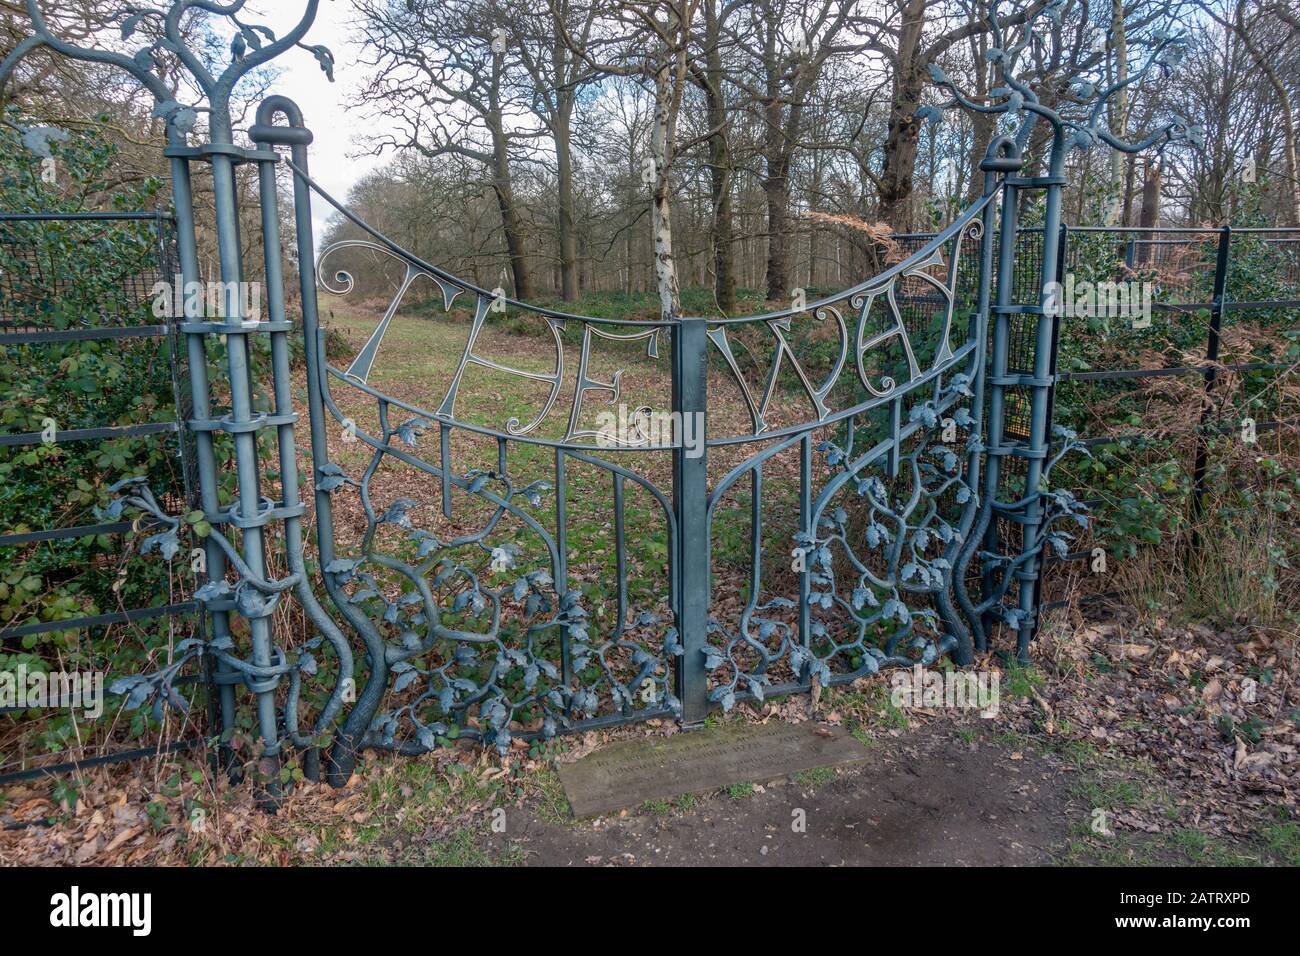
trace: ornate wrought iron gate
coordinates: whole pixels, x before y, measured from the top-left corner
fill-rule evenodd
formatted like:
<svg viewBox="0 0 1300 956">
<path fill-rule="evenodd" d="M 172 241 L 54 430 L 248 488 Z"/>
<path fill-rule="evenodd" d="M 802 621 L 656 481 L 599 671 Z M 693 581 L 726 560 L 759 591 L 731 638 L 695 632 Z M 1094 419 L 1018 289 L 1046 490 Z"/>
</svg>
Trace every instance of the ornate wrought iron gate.
<svg viewBox="0 0 1300 956">
<path fill-rule="evenodd" d="M 1069 492 L 1049 489 L 1048 472 L 1073 443 L 1049 436 L 1057 320 L 1045 309 L 1044 285 L 1058 276 L 1054 242 L 1046 242 L 1026 301 L 1016 300 L 1016 227 L 1022 192 L 1045 192 L 1043 236 L 1056 237 L 1071 124 L 1022 93 L 1018 107 L 1053 124 L 1048 175 L 1023 177 L 1019 142 L 1003 135 L 988 147 L 981 197 L 940 234 L 880 274 L 838 295 L 758 317 L 613 320 L 543 310 L 450 275 L 394 243 L 324 192 L 309 174 L 310 134 L 295 103 L 275 95 L 262 102 L 246 148 L 236 144 L 227 105 L 232 87 L 247 72 L 300 42 L 316 11 L 312 0 L 300 25 L 280 39 L 235 21 L 247 45 L 219 78 L 175 46 L 209 103 L 208 142 L 189 146 L 195 111 L 171 100 L 147 57 L 94 54 L 129 71 L 158 96 L 167 125 L 182 280 L 199 281 L 191 168 L 211 166 L 224 305 L 216 318 L 187 298 L 185 322 L 201 504 L 207 524 L 205 582 L 195 595 L 210 616 L 212 637 L 177 650 L 212 662 L 224 728 L 233 728 L 241 690 L 253 696 L 266 769 L 273 770 L 286 743 L 303 751 L 311 776 L 327 746 L 331 781 L 344 781 L 363 748 L 419 753 L 465 736 L 508 749 L 515 740 L 659 717 L 696 725 L 715 707 L 850 681 L 888 666 L 928 663 L 945 654 L 968 665 L 998 623 L 1010 626 L 1023 657 L 1036 627 L 1035 586 L 1044 545 L 1060 543 L 1059 522 L 1085 521 Z M 427 281 L 447 313 L 467 306 L 455 375 L 414 395 L 374 385 L 395 315 L 411 288 Z M 386 257 L 401 269 L 396 293 L 371 338 L 345 370 L 327 361 L 317 293 L 347 293 L 354 281 L 345 270 L 323 278 L 325 260 L 353 251 Z M 235 189 L 236 166 L 255 167 L 260 189 L 266 316 L 245 315 Z M 621 418 L 622 429 L 590 428 L 590 392 L 623 397 L 625 368 L 601 377 L 605 349 L 643 348 L 662 395 Z M 550 352 L 546 362 L 492 356 L 489 330 L 500 315 L 536 324 Z M 277 171 L 291 170 L 301 327 L 288 313 Z M 299 440 L 289 348 L 298 335 L 304 344 L 312 511 L 299 495 Z M 525 412 L 497 391 L 493 406 L 468 408 L 468 378 L 484 373 L 538 392 Z M 364 235 L 314 253 L 312 203 L 332 206 Z M 204 355 L 214 335 L 227 342 L 229 413 L 217 415 Z M 269 339 L 272 409 L 254 410 L 251 338 Z M 283 600 L 300 605 L 317 636 L 290 650 L 273 623 Z M 238 500 L 220 505 L 213 435 L 233 437 Z M 573 533 L 598 485 L 610 496 L 600 536 Z M 0 70 L 38 44 L 86 57 L 47 32 L 35 3 L 28 4 L 37 31 Z M 178 532 L 144 487 L 127 485 L 124 501 Z M 611 547 L 604 576 L 582 582 L 575 567 Z M 260 434 L 277 450 L 271 482 L 257 453 Z M 160 20 L 168 37 L 191 2 L 181 0 Z M 314 514 L 315 557 L 304 538 Z"/>
</svg>

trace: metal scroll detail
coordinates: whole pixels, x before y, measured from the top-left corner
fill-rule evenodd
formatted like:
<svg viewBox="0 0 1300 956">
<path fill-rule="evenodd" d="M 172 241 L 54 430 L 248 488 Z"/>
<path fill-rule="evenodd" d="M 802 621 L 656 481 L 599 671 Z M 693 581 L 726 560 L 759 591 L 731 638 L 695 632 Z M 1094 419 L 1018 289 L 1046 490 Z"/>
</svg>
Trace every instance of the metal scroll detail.
<svg viewBox="0 0 1300 956">
<path fill-rule="evenodd" d="M 372 405 L 377 426 L 350 431 L 370 455 L 354 478 L 329 459 L 328 441 L 313 440 L 318 492 L 331 498 L 327 512 L 359 504 L 365 525 L 347 553 L 324 563 L 325 585 L 336 605 L 365 641 L 372 666 L 370 681 L 345 729 L 346 751 L 336 755 L 340 768 L 366 747 L 418 753 L 463 738 L 486 741 L 505 753 L 515 740 L 545 739 L 564 731 L 681 714 L 672 674 L 682 648 L 672 614 L 676 583 L 670 572 L 658 593 L 637 602 L 629 592 L 625 497 L 641 492 L 670 549 L 677 536 L 671 497 L 642 475 L 595 453 L 625 450 L 673 451 L 636 426 L 630 435 L 604 435 L 583 426 L 583 404 L 589 392 L 604 392 L 612 404 L 621 398 L 621 370 L 604 381 L 591 371 L 596 342 L 644 342 L 648 358 L 658 358 L 658 323 L 631 330 L 603 328 L 598 321 L 540 311 L 552 357 L 548 371 L 538 372 L 489 357 L 481 342 L 486 322 L 497 311 L 532 312 L 528 307 L 456 279 L 417 259 L 343 210 L 372 239 L 348 239 L 325 248 L 315 262 L 321 288 L 338 296 L 352 291 L 355 280 L 345 269 L 329 273 L 325 266 L 338 253 L 359 250 L 398 262 L 404 271 L 379 324 L 345 371 L 318 360 L 309 385 L 332 427 L 355 425 L 338 403 L 346 392 L 350 410 L 359 396 Z M 428 408 L 388 396 L 368 382 L 393 317 L 420 280 L 432 282 L 446 311 L 463 295 L 473 303 L 456 369 L 443 389 L 434 384 Z M 609 615 L 592 614 L 581 590 L 571 584 L 567 484 L 574 468 L 596 471 L 614 501 L 611 534 L 616 576 Z M 523 417 L 502 413 L 495 422 L 475 423 L 457 418 L 457 404 L 467 372 L 476 368 L 545 388 L 538 407 Z M 568 415 L 557 438 L 541 437 L 567 378 L 563 330 L 571 320 L 582 323 L 581 350 Z M 429 496 L 382 499 L 393 467 L 424 477 Z M 535 460 L 539 451 L 551 459 L 547 478 L 524 480 L 514 458 Z M 333 203 L 295 164 L 302 183 Z M 483 462 L 483 467 L 456 466 L 458 460 Z"/>
<path fill-rule="evenodd" d="M 995 187 L 942 234 L 899 265 L 815 311 L 834 318 L 839 335 L 832 367 L 838 378 L 851 347 L 853 355 L 846 408 L 833 413 L 822 399 L 835 382 L 808 389 L 817 418 L 782 429 L 771 429 L 763 413 L 770 396 L 758 408 L 754 433 L 725 441 L 766 445 L 733 469 L 710 493 L 710 521 L 714 523 L 721 503 L 748 480 L 750 551 L 744 605 L 729 621 L 716 614 L 709 620 L 710 641 L 704 652 L 713 683 L 709 701 L 727 710 L 738 700 L 850 681 L 884 667 L 928 663 L 949 652 L 963 663 L 972 659 L 971 625 L 956 596 L 963 573 L 961 550 L 982 506 L 971 472 L 979 463 L 983 372 L 987 334 L 987 289 L 961 289 L 963 256 L 970 251 L 976 267 L 987 262 L 991 251 L 985 232 L 997 191 Z M 792 537 L 791 561 L 772 561 L 762 542 L 763 525 L 781 521 L 769 504 L 765 476 L 783 456 L 799 459 L 798 524 Z M 964 342 L 953 344 L 954 319 L 960 304 L 970 310 Z M 787 347 L 782 336 L 774 350 L 779 357 Z M 763 320 L 780 337 L 775 321 Z M 853 315 L 852 329 L 840 316 Z"/>
<path fill-rule="evenodd" d="M 282 37 L 240 18 L 246 1 L 175 0 L 154 10 L 124 5 L 117 19 L 134 54 L 78 46 L 57 38 L 35 0 L 25 2 L 33 32 L 0 65 L 0 84 L 24 56 L 38 48 L 123 69 L 154 95 L 167 128 L 182 280 L 200 281 L 192 166 L 210 166 L 223 306 L 214 317 L 188 301 L 184 320 L 203 522 L 211 526 L 199 598 L 213 623 L 209 653 L 224 732 L 238 727 L 238 685 L 252 693 L 267 776 L 274 780 L 285 741 L 306 751 L 311 774 L 321 738 L 331 736 L 329 780 L 341 784 L 365 747 L 421 752 L 466 735 L 508 751 L 523 739 L 662 716 L 695 725 L 714 707 L 851 680 L 885 666 L 931 661 L 945 652 L 967 665 L 999 621 L 1015 628 L 1021 657 L 1034 633 L 1042 550 L 1065 547 L 1063 525 L 1086 522 L 1078 502 L 1049 485 L 1052 466 L 1075 447 L 1071 435 L 1050 433 L 1057 326 L 1043 302 L 1014 302 L 1016 221 L 1022 192 L 1042 190 L 1045 240 L 1037 287 L 1054 280 L 1066 150 L 1099 142 L 1130 153 L 1194 131 L 1178 120 L 1139 142 L 1122 143 L 1104 129 L 1104 102 L 1133 80 L 1080 95 L 1090 112 L 1073 120 L 1041 104 L 1015 69 L 1039 16 L 1059 21 L 1063 0 L 1027 14 L 1018 39 L 1006 35 L 994 2 L 987 13 L 1005 86 L 976 103 L 931 64 L 931 75 L 956 108 L 1023 115 L 1016 138 L 996 137 L 982 162 L 982 197 L 939 235 L 875 277 L 830 298 L 763 316 L 612 321 L 529 306 L 451 275 L 393 243 L 319 188 L 307 170 L 311 136 L 295 103 L 275 95 L 262 102 L 246 148 L 236 143 L 228 105 L 232 88 L 252 70 L 299 46 L 331 72 L 330 52 L 302 44 L 319 1 Z M 423 281 L 436 286 L 445 312 L 469 303 L 455 374 L 417 401 L 377 389 L 374 376 L 403 300 Z M 345 370 L 328 365 L 316 296 L 353 287 L 346 271 L 321 282 L 326 261 L 347 250 L 381 253 L 403 269 L 394 295 L 369 340 Z M 633 346 L 657 361 L 662 339 L 671 343 L 668 410 L 680 427 L 664 439 L 639 403 L 630 430 L 604 435 L 584 423 L 591 394 L 619 403 L 631 376 L 597 372 L 599 352 Z M 317 556 L 309 562 L 303 537 L 309 504 L 300 498 L 291 339 L 300 329 L 287 307 L 277 171 L 292 173 Z M 257 170 L 268 315 L 249 316 L 237 292 L 244 275 L 235 167 Z M 543 324 L 550 355 L 538 367 L 490 356 L 486 323 L 503 308 Z M 496 395 L 483 422 L 465 418 L 471 377 L 486 373 L 543 393 L 525 412 Z M 181 25 L 190 12 L 220 19 L 232 39 L 227 66 L 185 45 Z M 573 554 L 570 532 L 597 483 L 614 503 L 589 554 Z M 365 235 L 314 254 L 312 198 L 330 204 Z M 290 594 L 303 609 L 322 662 L 301 645 L 293 662 L 272 611 Z M 167 551 L 177 526 L 137 484 L 127 484 L 119 504 L 150 516 Z M 1021 177 L 1021 151 L 1037 121 L 1051 126 L 1046 176 Z M 269 340 L 272 408 L 256 410 L 252 386 L 259 369 L 250 335 Z M 1028 365 L 1013 368 L 1007 355 L 1014 316 L 1032 317 Z M 224 337 L 227 389 L 209 387 L 207 341 Z M 222 501 L 216 438 L 233 448 L 234 501 Z M 169 66 L 186 72 L 205 104 L 177 103 Z M 310 731 L 298 726 L 308 677 L 323 685 Z M 1163 38 L 1136 77 L 1168 67 L 1176 42 Z M 711 551 L 723 531 L 749 543 L 738 560 Z M 171 673 L 136 681 L 130 693 L 167 695 Z M 640 465 L 658 454 L 672 464 L 662 488 Z M 207 110 L 207 142 L 189 145 L 199 111 Z M 581 332 L 576 373 L 564 354 L 573 330 Z M 330 438 L 342 435 L 350 450 L 334 458 Z M 705 441 L 687 446 L 686 423 Z M 567 416 L 553 414 L 571 387 Z"/>
</svg>

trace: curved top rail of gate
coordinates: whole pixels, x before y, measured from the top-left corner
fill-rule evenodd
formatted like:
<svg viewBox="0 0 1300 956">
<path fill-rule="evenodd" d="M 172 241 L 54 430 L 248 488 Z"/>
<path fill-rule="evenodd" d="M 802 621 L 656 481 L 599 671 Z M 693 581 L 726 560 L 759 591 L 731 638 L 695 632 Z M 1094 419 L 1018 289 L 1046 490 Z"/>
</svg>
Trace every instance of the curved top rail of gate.
<svg viewBox="0 0 1300 956">
<path fill-rule="evenodd" d="M 369 238 L 340 239 L 321 250 L 315 262 L 318 287 L 340 296 L 353 290 L 356 280 L 343 268 L 328 276 L 327 261 L 341 251 L 365 249 L 389 255 L 406 269 L 378 325 L 346 370 L 325 365 L 332 377 L 410 414 L 495 438 L 575 451 L 648 451 L 681 448 L 680 437 L 658 443 L 637 440 L 595 444 L 596 432 L 580 427 L 586 394 L 593 391 L 609 394 L 608 405 L 620 402 L 622 368 L 606 381 L 589 375 L 593 338 L 609 341 L 644 341 L 647 358 L 659 358 L 659 335 L 685 322 L 701 322 L 749 411 L 751 431 L 706 438 L 709 447 L 781 439 L 847 420 L 939 382 L 945 374 L 970 361 L 979 344 L 976 335 L 952 342 L 964 241 L 982 237 L 984 214 L 1001 189 L 1000 181 L 915 252 L 856 285 L 795 307 L 754 315 L 713 318 L 618 319 L 573 314 L 521 301 L 454 275 L 406 249 L 345 206 L 290 160 L 285 161 L 308 187 Z M 463 294 L 477 298 L 462 358 L 440 404 L 434 409 L 390 395 L 368 382 L 384 336 L 412 284 L 421 276 L 433 280 L 441 293 L 444 312 Z M 539 410 L 526 422 L 513 417 L 500 427 L 461 420 L 454 412 L 462 375 L 471 364 L 544 384 L 548 393 Z M 543 374 L 514 367 L 475 353 L 476 339 L 492 313 L 511 308 L 545 319 L 555 351 L 554 369 Z M 938 300 L 940 325 L 929 360 L 919 358 L 900 303 L 900 283 L 918 282 Z M 789 339 L 794 318 L 833 323 L 836 340 L 830 371 L 815 382 Z M 569 423 L 561 438 L 548 438 L 536 433 L 558 402 L 566 380 L 565 345 L 561 333 L 568 321 L 584 328 L 576 381 L 568 411 Z M 735 336 L 749 328 L 768 338 L 773 370 L 757 392 L 747 383 L 732 345 Z M 767 419 L 778 385 L 777 372 L 786 361 L 811 406 L 812 416 L 778 426 Z M 860 399 L 834 410 L 827 401 L 851 360 Z M 903 363 L 893 374 L 869 368 L 874 350 L 897 347 Z M 875 331 L 869 330 L 869 320 L 876 311 L 884 313 Z"/>
</svg>

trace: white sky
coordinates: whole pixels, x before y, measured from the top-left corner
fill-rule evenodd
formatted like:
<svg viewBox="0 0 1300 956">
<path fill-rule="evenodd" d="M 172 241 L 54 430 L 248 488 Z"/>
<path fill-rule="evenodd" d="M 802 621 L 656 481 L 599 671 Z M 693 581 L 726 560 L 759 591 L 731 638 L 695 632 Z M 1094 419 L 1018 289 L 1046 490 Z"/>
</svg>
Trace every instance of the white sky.
<svg viewBox="0 0 1300 956">
<path fill-rule="evenodd" d="M 301 107 L 305 123 L 316 137 L 309 151 L 311 177 L 339 201 L 345 203 L 349 189 L 368 172 L 387 161 L 392 156 L 355 155 L 366 150 L 358 131 L 365 129 L 376 133 L 374 122 L 366 123 L 359 111 L 346 112 L 344 105 L 361 79 L 362 68 L 355 63 L 359 46 L 348 39 L 355 32 L 347 26 L 354 12 L 349 0 L 321 0 L 315 22 L 302 42 L 309 45 L 322 44 L 331 50 L 335 57 L 334 82 L 330 84 L 312 53 L 298 48 L 284 53 L 274 61 L 281 75 L 268 92 L 286 95 Z M 303 0 L 263 0 L 250 6 L 247 22 L 264 23 L 280 36 L 296 22 L 304 7 Z M 313 200 L 314 231 L 318 245 L 333 208 L 317 197 Z"/>
</svg>

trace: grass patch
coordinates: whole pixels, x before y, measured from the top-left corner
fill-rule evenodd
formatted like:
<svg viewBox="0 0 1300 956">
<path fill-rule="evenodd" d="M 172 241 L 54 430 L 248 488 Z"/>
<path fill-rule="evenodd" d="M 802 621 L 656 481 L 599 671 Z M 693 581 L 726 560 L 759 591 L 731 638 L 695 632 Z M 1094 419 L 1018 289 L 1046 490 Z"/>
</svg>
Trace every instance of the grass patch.
<svg viewBox="0 0 1300 956">
<path fill-rule="evenodd" d="M 821 767 L 802 771 L 795 775 L 794 780 L 801 788 L 814 789 L 823 786 L 836 778 L 837 774 L 835 769 L 830 767 Z"/>
<path fill-rule="evenodd" d="M 1270 854 L 1266 846 L 1248 842 L 1238 842 L 1190 828 L 1179 828 L 1156 834 L 1138 834 L 1122 830 L 1106 838 L 1092 834 L 1085 824 L 1055 857 L 1057 863 L 1070 866 L 1207 866 L 1216 867 L 1261 866 L 1284 862 Z"/>
<path fill-rule="evenodd" d="M 521 848 L 512 845 L 503 853 L 489 850 L 480 845 L 473 828 L 463 828 L 440 840 L 431 841 L 412 847 L 399 858 L 399 864 L 406 866 L 418 865 L 436 867 L 501 867 L 522 865 L 525 856 Z"/>
<path fill-rule="evenodd" d="M 873 732 L 904 731 L 910 727 L 910 721 L 905 711 L 891 701 L 888 687 L 882 682 L 874 682 L 862 689 L 855 689 L 846 687 L 829 689 L 824 694 L 820 709 L 825 712 L 836 711 L 842 715 L 848 728 L 856 739 L 868 746 L 874 743 Z"/>
<path fill-rule="evenodd" d="M 1280 864 L 1293 867 L 1300 866 L 1300 823 L 1291 821 L 1266 826 L 1260 834 L 1265 851 Z"/>
<path fill-rule="evenodd" d="M 1023 665 L 1012 660 L 1008 664 L 1002 680 L 1001 688 L 1004 695 L 1011 698 L 1030 698 L 1045 682 L 1045 677 L 1032 665 Z"/>
<path fill-rule="evenodd" d="M 545 822 L 556 825 L 573 825 L 574 820 L 558 774 L 550 767 L 545 767 L 534 773 L 532 781 L 533 789 L 537 797 L 537 816 Z"/>
</svg>

